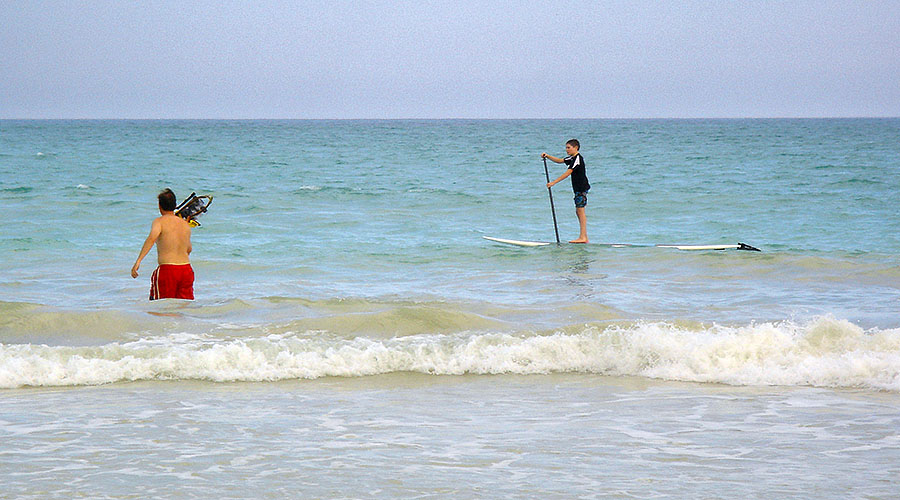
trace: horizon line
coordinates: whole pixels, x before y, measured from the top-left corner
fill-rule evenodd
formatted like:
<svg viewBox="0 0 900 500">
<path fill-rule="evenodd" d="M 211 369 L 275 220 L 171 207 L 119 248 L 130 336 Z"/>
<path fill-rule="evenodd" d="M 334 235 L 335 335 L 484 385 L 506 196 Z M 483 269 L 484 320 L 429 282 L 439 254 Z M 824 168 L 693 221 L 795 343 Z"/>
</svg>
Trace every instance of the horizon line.
<svg viewBox="0 0 900 500">
<path fill-rule="evenodd" d="M 305 118 L 271 117 L 43 117 L 39 118 L 29 117 L 0 117 L 0 120 L 17 121 L 517 121 L 548 120 L 552 121 L 579 120 L 695 120 L 805 120 L 870 119 L 898 119 L 900 116 L 881 115 L 869 116 L 862 115 L 854 116 L 701 116 L 689 117 L 667 116 L 635 117 L 491 117 L 392 117 L 388 118 L 380 117 L 363 117 L 343 118 L 327 117 Z"/>
</svg>

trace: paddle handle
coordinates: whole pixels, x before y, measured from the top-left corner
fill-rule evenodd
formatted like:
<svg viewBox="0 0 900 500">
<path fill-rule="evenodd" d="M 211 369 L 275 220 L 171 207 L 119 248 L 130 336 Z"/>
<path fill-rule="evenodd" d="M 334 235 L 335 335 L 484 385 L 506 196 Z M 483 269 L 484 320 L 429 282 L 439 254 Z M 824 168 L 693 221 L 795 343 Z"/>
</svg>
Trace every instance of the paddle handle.
<svg viewBox="0 0 900 500">
<path fill-rule="evenodd" d="M 555 208 L 552 195 L 552 189 L 548 186 L 548 191 L 555 232 L 556 241 L 559 246 L 561 244 L 559 236 L 558 227 L 557 221 L 555 213 Z M 549 172 L 547 164 L 547 160 L 544 156 L 543 161 L 545 170 L 545 174 L 548 185 L 550 181 Z"/>
</svg>

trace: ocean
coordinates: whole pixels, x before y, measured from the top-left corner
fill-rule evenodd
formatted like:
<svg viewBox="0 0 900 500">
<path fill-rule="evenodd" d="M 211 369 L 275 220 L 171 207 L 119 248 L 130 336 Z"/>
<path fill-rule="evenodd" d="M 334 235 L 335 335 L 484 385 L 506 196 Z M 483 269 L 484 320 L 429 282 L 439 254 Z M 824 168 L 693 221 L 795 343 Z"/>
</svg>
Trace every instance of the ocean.
<svg viewBox="0 0 900 500">
<path fill-rule="evenodd" d="M 770 120 L 396 120 L 0 121 L 0 498 L 737 498 L 896 498 L 900 481 L 900 119 L 774 119 Z M 145 259 L 137 280 L 128 275 L 157 211 L 156 194 L 169 186 L 181 200 L 192 192 L 215 197 L 192 235 L 196 301 L 147 301 L 155 249 Z M 579 138 L 591 185 L 587 209 L 589 244 L 514 248 L 481 237 L 556 241 L 541 152 L 560 157 L 570 138 Z M 552 189 L 562 241 L 579 235 L 568 179 Z M 656 244 L 735 244 L 742 241 L 763 251 L 679 251 Z M 550 161 L 551 179 L 565 170 Z"/>
</svg>

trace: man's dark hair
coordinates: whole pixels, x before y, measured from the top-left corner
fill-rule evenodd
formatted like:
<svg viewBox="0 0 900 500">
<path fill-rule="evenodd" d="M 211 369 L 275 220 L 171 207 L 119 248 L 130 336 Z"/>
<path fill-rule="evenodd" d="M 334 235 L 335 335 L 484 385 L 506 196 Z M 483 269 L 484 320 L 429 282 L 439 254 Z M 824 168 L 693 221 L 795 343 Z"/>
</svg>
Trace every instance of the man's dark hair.
<svg viewBox="0 0 900 500">
<path fill-rule="evenodd" d="M 568 143 L 565 143 L 573 146 L 580 150 L 580 144 L 578 140 L 576 139 L 572 139 L 566 142 Z"/>
<path fill-rule="evenodd" d="M 159 207 L 161 210 L 168 211 L 174 211 L 176 207 L 176 197 L 174 193 L 171 189 L 167 188 L 158 194 Z"/>
</svg>

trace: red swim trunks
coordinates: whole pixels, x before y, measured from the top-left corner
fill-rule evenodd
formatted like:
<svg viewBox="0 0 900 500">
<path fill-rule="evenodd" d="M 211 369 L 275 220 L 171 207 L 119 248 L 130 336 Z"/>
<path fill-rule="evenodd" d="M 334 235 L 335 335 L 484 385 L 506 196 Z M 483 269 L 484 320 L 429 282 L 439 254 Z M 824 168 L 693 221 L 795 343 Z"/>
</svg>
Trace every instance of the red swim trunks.
<svg viewBox="0 0 900 500">
<path fill-rule="evenodd" d="M 194 273 L 190 264 L 162 264 L 153 273 L 151 279 L 150 300 L 155 300 L 165 298 L 173 298 L 194 300 L 193 289 Z"/>
</svg>

